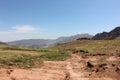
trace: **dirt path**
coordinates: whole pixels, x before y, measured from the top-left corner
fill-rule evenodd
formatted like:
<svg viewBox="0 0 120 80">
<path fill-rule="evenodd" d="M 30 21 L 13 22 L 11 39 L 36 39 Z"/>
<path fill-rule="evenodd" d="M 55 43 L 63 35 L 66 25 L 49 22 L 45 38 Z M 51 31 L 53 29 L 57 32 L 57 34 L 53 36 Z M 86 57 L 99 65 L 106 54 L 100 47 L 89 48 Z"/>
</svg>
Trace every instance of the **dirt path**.
<svg viewBox="0 0 120 80">
<path fill-rule="evenodd" d="M 42 68 L 38 68 L 26 70 L 22 69 L 14 69 L 10 70 L 2 69 L 0 71 L 0 80 L 113 80 L 110 78 L 95 78 L 89 79 L 91 78 L 85 78 L 85 72 L 81 72 L 83 71 L 81 70 L 84 66 L 84 64 L 79 61 L 81 61 L 81 57 L 77 56 L 78 55 L 73 54 L 70 52 L 68 52 L 72 57 L 69 59 L 65 61 L 46 61 L 44 62 L 44 66 Z"/>
</svg>

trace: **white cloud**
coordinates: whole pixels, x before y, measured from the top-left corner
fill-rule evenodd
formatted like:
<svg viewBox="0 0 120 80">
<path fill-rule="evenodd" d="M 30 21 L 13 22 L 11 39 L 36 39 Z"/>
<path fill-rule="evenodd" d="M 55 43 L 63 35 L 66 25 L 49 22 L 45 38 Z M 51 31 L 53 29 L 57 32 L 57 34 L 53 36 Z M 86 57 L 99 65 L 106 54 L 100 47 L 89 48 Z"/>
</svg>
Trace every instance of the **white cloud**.
<svg viewBox="0 0 120 80">
<path fill-rule="evenodd" d="M 6 30 L 2 31 L 1 29 L 0 34 L 1 38 L 0 36 L 0 41 L 6 42 L 11 41 L 23 39 L 31 39 L 35 38 L 33 39 L 40 38 L 40 35 L 42 35 L 41 29 L 34 27 L 30 25 L 23 25 L 19 26 L 12 27 L 8 30 Z M 40 31 L 39 32 L 39 30 L 40 30 Z"/>
<path fill-rule="evenodd" d="M 27 39 L 37 39 L 41 37 L 41 35 L 40 37 L 41 33 L 32 33 L 28 34 L 20 33 L 15 33 L 13 32 L 9 33 L 5 32 L 7 33 L 0 33 L 0 37 L 1 35 L 0 40 L 1 41 L 6 42 L 18 40 Z"/>
<path fill-rule="evenodd" d="M 30 33 L 37 30 L 35 27 L 28 25 L 22 25 L 20 26 L 12 27 L 13 31 L 17 32 L 18 33 Z"/>
</svg>

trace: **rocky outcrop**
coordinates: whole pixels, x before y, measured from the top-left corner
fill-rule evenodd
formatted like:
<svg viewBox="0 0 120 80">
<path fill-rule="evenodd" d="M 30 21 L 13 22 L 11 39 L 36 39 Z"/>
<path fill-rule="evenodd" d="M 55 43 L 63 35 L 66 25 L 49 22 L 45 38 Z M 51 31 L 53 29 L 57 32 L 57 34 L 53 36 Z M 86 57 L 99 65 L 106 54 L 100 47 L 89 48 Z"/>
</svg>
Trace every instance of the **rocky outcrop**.
<svg viewBox="0 0 120 80">
<path fill-rule="evenodd" d="M 105 32 L 96 34 L 92 39 L 97 40 L 102 40 L 113 39 L 119 37 L 120 37 L 120 27 L 118 27 L 109 32 Z"/>
<path fill-rule="evenodd" d="M 89 61 L 88 60 L 87 65 L 88 68 L 92 68 L 97 64 L 93 61 Z"/>
</svg>

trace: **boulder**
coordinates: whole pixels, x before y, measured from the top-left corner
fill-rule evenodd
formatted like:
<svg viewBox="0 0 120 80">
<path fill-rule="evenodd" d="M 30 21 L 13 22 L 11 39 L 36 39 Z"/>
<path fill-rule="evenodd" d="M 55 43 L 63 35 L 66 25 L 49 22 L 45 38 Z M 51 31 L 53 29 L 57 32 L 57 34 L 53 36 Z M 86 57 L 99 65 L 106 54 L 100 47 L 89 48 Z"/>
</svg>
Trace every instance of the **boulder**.
<svg viewBox="0 0 120 80">
<path fill-rule="evenodd" d="M 113 63 L 112 65 L 113 67 L 117 65 Z"/>
<path fill-rule="evenodd" d="M 117 67 L 116 70 L 116 72 L 120 72 L 120 67 Z"/>
<path fill-rule="evenodd" d="M 87 65 L 88 68 L 92 68 L 97 64 L 93 61 L 89 61 L 88 60 Z"/>
</svg>

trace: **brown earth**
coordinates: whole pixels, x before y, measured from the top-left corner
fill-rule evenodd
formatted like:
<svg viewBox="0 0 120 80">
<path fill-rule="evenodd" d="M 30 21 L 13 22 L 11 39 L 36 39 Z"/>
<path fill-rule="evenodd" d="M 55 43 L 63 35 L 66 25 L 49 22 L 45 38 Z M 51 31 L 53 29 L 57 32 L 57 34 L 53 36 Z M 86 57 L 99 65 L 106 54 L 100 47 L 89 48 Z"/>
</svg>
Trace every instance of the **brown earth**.
<svg viewBox="0 0 120 80">
<path fill-rule="evenodd" d="M 24 69 L 0 69 L 0 80 L 116 80 L 118 79 L 103 76 L 101 77 L 96 77 L 95 73 L 94 75 L 93 73 L 92 77 L 88 77 L 89 74 L 90 76 L 90 72 L 85 71 L 84 69 L 86 65 L 86 61 L 92 60 L 91 59 L 91 58 L 81 59 L 83 58 L 75 54 L 72 54 L 70 51 L 69 54 L 71 54 L 72 57 L 69 59 L 65 61 L 44 61 L 44 66 L 41 68 Z M 114 57 L 110 57 L 112 58 L 106 59 L 112 61 L 110 60 Z M 92 58 L 93 62 L 96 58 Z"/>
</svg>

